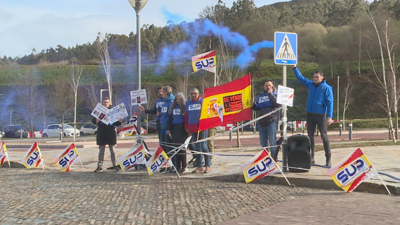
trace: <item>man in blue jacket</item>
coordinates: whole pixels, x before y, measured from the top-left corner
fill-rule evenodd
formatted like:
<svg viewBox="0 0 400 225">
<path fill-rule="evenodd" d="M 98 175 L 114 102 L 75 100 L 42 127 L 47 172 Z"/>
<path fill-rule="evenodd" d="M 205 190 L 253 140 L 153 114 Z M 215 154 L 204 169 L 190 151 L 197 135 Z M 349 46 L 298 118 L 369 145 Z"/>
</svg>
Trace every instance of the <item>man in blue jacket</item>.
<svg viewBox="0 0 400 225">
<path fill-rule="evenodd" d="M 303 77 L 298 68 L 294 64 L 293 70 L 298 81 L 299 81 L 309 90 L 306 110 L 307 112 L 307 129 L 308 135 L 310 139 L 311 145 L 312 163 L 315 163 L 314 158 L 314 148 L 315 144 L 314 139 L 314 132 L 317 125 L 322 138 L 325 151 L 326 161 L 326 166 L 331 167 L 331 156 L 329 139 L 327 133 L 327 125 L 332 124 L 333 110 L 333 104 L 334 104 L 332 87 L 327 84 L 325 79 L 321 70 L 316 71 L 313 77 L 313 81 Z"/>
</svg>

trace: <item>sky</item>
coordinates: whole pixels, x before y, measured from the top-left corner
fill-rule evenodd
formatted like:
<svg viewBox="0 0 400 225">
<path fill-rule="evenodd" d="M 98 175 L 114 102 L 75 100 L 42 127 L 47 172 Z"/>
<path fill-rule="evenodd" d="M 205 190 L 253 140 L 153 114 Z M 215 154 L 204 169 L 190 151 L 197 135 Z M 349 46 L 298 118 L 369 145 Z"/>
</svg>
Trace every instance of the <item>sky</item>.
<svg viewBox="0 0 400 225">
<path fill-rule="evenodd" d="M 42 49 L 54 48 L 58 45 L 65 47 L 80 45 L 88 42 L 92 43 L 96 38 L 98 32 L 107 33 L 128 35 L 132 31 L 136 32 L 136 13 L 127 0 L 70 0 L 66 1 L 52 0 L 1 0 L 0 9 L 0 56 L 15 57 L 20 57 L 31 54 L 34 47 L 38 54 Z M 167 21 L 171 20 L 175 23 L 179 23 L 183 21 L 191 22 L 198 18 L 199 13 L 207 6 L 215 5 L 219 0 L 149 0 L 147 4 L 143 9 L 140 17 L 141 25 L 146 24 L 153 24 L 157 26 L 163 26 L 167 25 Z M 290 0 L 254 0 L 257 7 Z M 223 0 L 227 7 L 231 7 L 235 0 Z"/>
</svg>

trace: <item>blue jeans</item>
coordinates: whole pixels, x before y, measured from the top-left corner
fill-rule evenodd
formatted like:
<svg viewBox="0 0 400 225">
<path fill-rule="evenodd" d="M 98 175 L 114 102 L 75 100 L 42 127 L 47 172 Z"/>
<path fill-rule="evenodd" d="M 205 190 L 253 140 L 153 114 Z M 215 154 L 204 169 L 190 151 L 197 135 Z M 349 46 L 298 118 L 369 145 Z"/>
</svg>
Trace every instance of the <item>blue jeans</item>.
<svg viewBox="0 0 400 225">
<path fill-rule="evenodd" d="M 205 154 L 196 154 L 197 166 L 198 167 L 203 167 L 203 155 L 204 157 L 205 165 L 206 167 L 210 167 L 210 156 Z M 209 153 L 208 144 L 207 140 L 203 142 L 197 143 L 194 144 L 195 151 L 207 153 Z M 208 137 L 208 130 L 207 130 L 199 133 L 199 140 L 201 140 Z M 192 140 L 193 142 L 197 141 L 197 137 L 198 133 L 192 133 Z"/>
<path fill-rule="evenodd" d="M 267 126 L 259 126 L 259 133 L 260 143 L 263 148 L 267 148 L 268 146 L 268 140 L 270 145 L 271 146 L 276 146 L 277 144 L 276 136 L 277 134 L 277 124 L 276 122 L 272 122 Z M 277 161 L 278 151 L 277 153 L 278 149 L 277 147 L 271 147 L 270 149 L 269 147 L 269 152 L 274 160 Z"/>
</svg>

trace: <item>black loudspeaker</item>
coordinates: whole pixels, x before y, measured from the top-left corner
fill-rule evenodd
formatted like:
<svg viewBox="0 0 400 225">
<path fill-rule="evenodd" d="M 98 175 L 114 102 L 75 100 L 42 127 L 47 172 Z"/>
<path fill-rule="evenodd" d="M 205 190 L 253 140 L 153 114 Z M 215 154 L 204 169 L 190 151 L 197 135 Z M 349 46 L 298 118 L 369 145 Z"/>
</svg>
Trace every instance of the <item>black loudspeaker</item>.
<svg viewBox="0 0 400 225">
<path fill-rule="evenodd" d="M 288 161 L 289 171 L 294 172 L 308 172 L 308 171 L 311 167 L 311 154 L 310 145 L 311 147 L 310 141 L 308 136 L 304 135 L 295 135 L 289 137 L 287 142 L 288 154 Z M 306 170 L 302 170 L 301 168 L 305 169 Z"/>
</svg>

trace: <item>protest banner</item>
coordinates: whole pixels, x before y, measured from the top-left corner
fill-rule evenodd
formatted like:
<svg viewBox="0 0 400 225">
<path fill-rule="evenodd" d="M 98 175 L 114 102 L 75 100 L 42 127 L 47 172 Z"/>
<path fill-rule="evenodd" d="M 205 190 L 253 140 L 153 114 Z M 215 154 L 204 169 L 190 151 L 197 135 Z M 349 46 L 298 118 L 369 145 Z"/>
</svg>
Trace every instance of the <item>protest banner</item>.
<svg viewBox="0 0 400 225">
<path fill-rule="evenodd" d="M 131 101 L 132 105 L 146 104 L 148 103 L 147 99 L 146 90 L 144 89 L 140 89 L 142 90 L 138 90 L 132 91 L 130 92 L 131 96 Z"/>
<path fill-rule="evenodd" d="M 83 169 L 83 165 L 80 159 L 79 154 L 76 147 L 74 143 L 72 143 L 65 149 L 55 158 L 55 162 L 59 167 L 62 172 L 66 172 L 70 170 L 70 167 L 76 163 L 77 162 L 81 162 L 82 167 Z"/>
<path fill-rule="evenodd" d="M 128 113 L 124 104 L 125 103 L 122 103 L 108 110 L 107 115 L 107 116 L 109 120 L 109 124 L 112 124 L 128 116 Z"/>
<path fill-rule="evenodd" d="M 150 158 L 146 163 L 146 166 L 148 170 L 148 172 L 150 176 L 152 175 L 168 162 L 169 157 L 168 156 L 162 148 L 163 147 L 159 147 L 156 151 Z"/>
<path fill-rule="evenodd" d="M 2 167 L 6 159 L 7 159 L 10 169 L 11 168 L 9 159 L 6 146 L 4 141 L 2 141 L 2 144 L 0 148 L 0 167 Z"/>
<path fill-rule="evenodd" d="M 390 192 L 376 170 L 375 169 L 362 150 L 359 148 L 353 152 L 339 162 L 328 170 L 328 173 L 331 177 L 337 186 L 338 186 L 347 192 L 351 192 L 357 188 L 362 182 L 371 178 L 378 175 L 389 193 L 390 195 Z"/>
<path fill-rule="evenodd" d="M 201 112 L 199 124 L 199 130 L 202 131 L 215 127 L 251 119 L 252 106 L 251 97 L 251 77 L 250 73 L 248 75 L 228 83 L 215 87 L 205 89 L 204 99 L 201 108 Z"/>
<path fill-rule="evenodd" d="M 294 89 L 287 87 L 279 85 L 278 86 L 277 103 L 280 104 L 290 106 L 292 107 L 293 105 L 294 93 Z"/>
<path fill-rule="evenodd" d="M 103 104 L 98 103 L 92 112 L 91 115 L 97 119 L 98 119 L 105 124 L 109 124 L 109 120 L 107 116 L 108 111 L 109 109 L 102 105 Z"/>
<path fill-rule="evenodd" d="M 29 169 L 32 168 L 36 168 L 42 164 L 44 171 L 43 157 L 40 151 L 40 149 L 36 141 L 28 150 L 21 161 L 25 167 Z"/>
<path fill-rule="evenodd" d="M 119 164 L 121 168 L 122 171 L 124 172 L 134 167 L 139 164 L 145 164 L 146 162 L 145 154 L 145 150 L 143 147 L 143 143 L 136 148 L 133 148 L 126 154 L 119 159 Z"/>
<path fill-rule="evenodd" d="M 201 54 L 197 55 L 192 57 L 192 65 L 194 73 L 200 70 L 205 70 L 214 73 L 216 73 L 216 56 L 215 51 L 211 51 Z"/>
<path fill-rule="evenodd" d="M 266 149 L 263 149 L 261 152 L 256 155 L 248 162 L 240 167 L 244 175 L 246 183 L 249 183 L 271 174 L 278 173 L 280 172 L 280 170 L 275 162 Z"/>
</svg>

